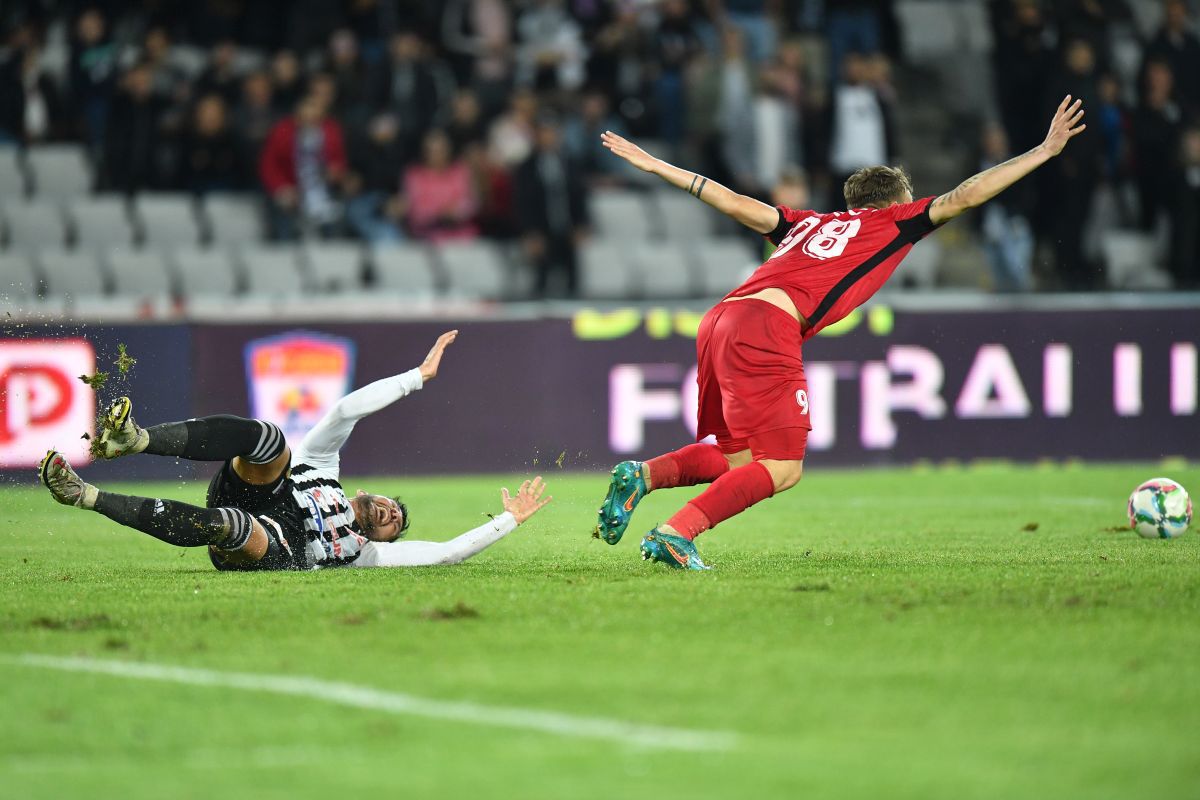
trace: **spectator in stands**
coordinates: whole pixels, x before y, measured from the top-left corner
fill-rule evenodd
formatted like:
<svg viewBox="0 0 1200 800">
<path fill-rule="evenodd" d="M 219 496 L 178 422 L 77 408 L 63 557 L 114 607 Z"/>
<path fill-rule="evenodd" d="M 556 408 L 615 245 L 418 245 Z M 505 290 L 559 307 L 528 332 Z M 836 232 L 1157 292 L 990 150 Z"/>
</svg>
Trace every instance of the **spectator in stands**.
<svg viewBox="0 0 1200 800">
<path fill-rule="evenodd" d="M 263 72 L 255 72 L 247 76 L 242 83 L 241 99 L 234 112 L 232 128 L 238 150 L 239 163 L 246 166 L 255 164 L 277 119 L 272 100 L 272 84 L 269 76 Z M 253 170 L 247 168 L 239 181 L 238 188 L 251 189 Z"/>
<path fill-rule="evenodd" d="M 508 111 L 494 120 L 488 133 L 488 145 L 490 158 L 502 167 L 510 169 L 523 162 L 532 150 L 533 146 L 534 128 L 538 109 L 536 96 L 530 90 L 517 90 L 511 97 Z"/>
<path fill-rule="evenodd" d="M 758 90 L 754 99 L 752 124 L 754 132 L 754 174 L 756 185 L 765 189 L 772 186 L 786 166 L 802 162 L 799 146 L 801 142 L 800 121 L 796 107 L 790 102 L 781 68 L 776 65 L 766 65 L 761 71 L 758 80 Z"/>
<path fill-rule="evenodd" d="M 700 40 L 694 28 L 686 0 L 667 0 L 662 4 L 661 19 L 653 37 L 653 59 L 658 72 L 655 85 L 659 123 L 658 128 L 659 136 L 673 152 L 682 145 L 685 131 L 686 115 L 685 71 L 688 64 L 700 47 Z"/>
<path fill-rule="evenodd" d="M 600 137 L 603 132 L 611 131 L 620 135 L 625 135 L 625 126 L 622 120 L 611 112 L 607 96 L 599 90 L 589 90 L 583 96 L 578 114 L 573 115 L 565 121 L 562 133 L 565 149 L 575 166 L 583 171 L 591 187 L 620 185 L 638 179 L 639 170 L 623 159 L 613 158 L 611 153 L 603 146 Z"/>
<path fill-rule="evenodd" d="M 736 28 L 741 33 L 749 60 L 756 65 L 761 64 L 775 55 L 777 43 L 777 33 L 775 21 L 773 17 L 777 10 L 778 3 L 768 0 L 722 0 L 718 4 L 718 16 L 724 16 L 718 21 Z"/>
<path fill-rule="evenodd" d="M 722 32 L 722 59 L 717 73 L 718 85 L 718 101 L 715 107 L 717 116 L 717 130 L 721 144 L 721 155 L 725 168 L 730 174 L 735 188 L 748 192 L 757 192 L 754 156 L 754 127 L 746 122 L 754 117 L 754 73 L 746 54 L 744 36 L 737 27 L 727 27 Z"/>
<path fill-rule="evenodd" d="M 11 44 L 7 58 L 0 62 L 0 88 L 0 114 L 0 144 L 32 144 L 57 138 L 63 131 L 62 106 L 56 86 L 42 66 L 41 45 L 30 28 L 23 28 L 18 31 Z"/>
<path fill-rule="evenodd" d="M 456 156 L 462 156 L 469 145 L 483 142 L 486 137 L 486 128 L 477 94 L 472 89 L 460 89 L 455 95 L 452 102 L 449 122 L 446 131 L 451 140 Z"/>
<path fill-rule="evenodd" d="M 307 96 L 297 106 L 295 114 L 282 120 L 272 129 L 259 160 L 259 175 L 268 200 L 269 220 L 272 236 L 275 240 L 294 240 L 302 231 L 313 230 L 327 236 L 333 232 L 338 218 L 337 191 L 345 174 L 347 163 L 341 126 L 334 120 L 327 117 L 320 100 Z"/>
<path fill-rule="evenodd" d="M 840 0 L 828 4 L 826 29 L 829 51 L 829 76 L 832 83 L 846 77 L 839 72 L 845 67 L 849 53 L 874 53 L 883 50 L 883 24 L 882 13 L 885 3 L 878 0 Z"/>
<path fill-rule="evenodd" d="M 180 187 L 197 195 L 215 191 L 230 191 L 239 187 L 241 174 L 249 162 L 243 162 L 234 136 L 228 122 L 227 106 L 221 95 L 214 93 L 201 97 L 194 109 L 192 122 L 185 134 L 180 163 Z"/>
<path fill-rule="evenodd" d="M 152 85 L 155 94 L 179 105 L 184 105 L 189 99 L 192 90 L 187 71 L 172 58 L 175 51 L 169 34 L 163 26 L 155 26 L 148 29 L 143 38 L 139 59 L 146 64 L 151 73 Z"/>
<path fill-rule="evenodd" d="M 569 91 L 577 90 L 584 83 L 586 50 L 580 28 L 564 7 L 563 0 L 535 0 L 518 18 L 516 28 L 519 38 L 517 53 L 517 84 L 540 91 L 558 89 Z"/>
<path fill-rule="evenodd" d="M 991 201 L 982 209 L 979 218 L 980 229 L 995 288 L 1002 292 L 1028 291 L 1033 288 L 1032 267 L 1035 239 L 1030 219 L 1033 212 L 1032 183 L 1019 182 Z M 995 122 L 985 125 L 981 138 L 981 154 L 977 164 L 980 172 L 1005 161 L 1013 156 L 1003 127 Z"/>
<path fill-rule="evenodd" d="M 146 64 L 138 64 L 124 74 L 120 83 L 121 89 L 113 102 L 105 139 L 106 143 L 104 163 L 105 184 L 117 190 L 130 193 L 149 188 L 161 188 L 162 169 L 163 115 L 168 105 L 166 101 L 154 94 L 151 71 Z"/>
<path fill-rule="evenodd" d="M 325 69 L 334 85 L 336 100 L 335 113 L 342 122 L 353 128 L 364 122 L 368 113 L 366 96 L 367 69 L 359 53 L 358 41 L 353 32 L 345 27 L 332 33 L 329 42 Z"/>
<path fill-rule="evenodd" d="M 409 230 L 415 238 L 437 242 L 450 240 L 473 239 L 480 233 L 476 219 L 479 203 L 471 172 L 464 159 L 455 159 L 449 137 L 441 129 L 432 129 L 422 141 L 422 158 L 419 163 L 409 166 L 404 174 L 403 191 Z"/>
<path fill-rule="evenodd" d="M 414 150 L 431 127 L 445 123 L 454 86 L 452 73 L 444 63 L 429 54 L 427 46 L 415 32 L 405 31 L 392 36 L 389 47 L 389 59 L 378 67 L 373 74 L 370 95 L 373 108 L 393 112 L 400 123 L 400 138 L 406 147 Z"/>
<path fill-rule="evenodd" d="M 580 171 L 569 159 L 562 145 L 560 129 L 556 120 L 543 116 L 537 124 L 536 149 L 517 171 L 515 180 L 516 208 L 524 253 L 535 270 L 535 290 L 538 297 L 547 295 L 551 273 L 560 272 L 564 276 L 568 296 L 575 296 L 577 284 L 577 248 L 586 235 L 589 219 L 585 188 L 580 178 Z"/>
<path fill-rule="evenodd" d="M 1035 0 L 999 0 L 991 4 L 993 30 L 996 43 L 993 53 L 993 73 L 1000 116 L 1013 149 L 1021 152 L 1036 145 L 1045 135 L 1042 110 L 1038 102 L 1030 102 L 1031 98 L 1041 98 L 1046 77 L 1054 67 L 1049 44 L 1049 36 L 1039 3 Z"/>
<path fill-rule="evenodd" d="M 198 97 L 217 93 L 228 105 L 237 101 L 241 81 L 237 69 L 238 47 L 232 39 L 223 39 L 215 44 L 211 51 L 207 67 L 196 81 L 195 90 Z"/>
<path fill-rule="evenodd" d="M 1157 58 L 1147 63 L 1144 74 L 1141 101 L 1133 117 L 1132 131 L 1134 156 L 1137 168 L 1137 183 L 1140 205 L 1139 222 L 1143 230 L 1152 231 L 1158 223 L 1161 213 L 1168 210 L 1168 188 L 1172 182 L 1172 173 L 1179 134 L 1183 119 L 1182 111 L 1175 97 L 1174 77 L 1167 62 Z"/>
<path fill-rule="evenodd" d="M 395 243 L 404 238 L 401 226 L 402 210 L 397 195 L 406 155 L 399 142 L 399 126 L 394 117 L 386 113 L 375 116 L 367 126 L 366 133 L 350 150 L 350 168 L 346 182 L 346 220 L 351 230 L 365 241 L 372 243 Z"/>
<path fill-rule="evenodd" d="M 276 53 L 271 62 L 270 73 L 272 88 L 271 94 L 275 112 L 279 114 L 287 113 L 296 107 L 302 98 L 304 87 L 303 76 L 299 60 L 293 51 L 284 49 Z"/>
<path fill-rule="evenodd" d="M 828 162 L 834 179 L 834 189 L 841 187 L 848 176 L 863 167 L 894 162 L 897 152 L 896 137 L 894 133 L 894 112 L 891 104 L 876 86 L 869 82 L 873 75 L 870 60 L 857 52 L 846 56 L 843 70 L 844 82 L 834 88 L 829 109 L 831 138 Z"/>
<path fill-rule="evenodd" d="M 1200 127 L 1192 127 L 1185 131 L 1181 138 L 1180 167 L 1175 173 L 1175 184 L 1171 199 L 1173 217 L 1170 259 L 1170 267 L 1178 288 L 1195 290 L 1200 288 Z"/>
<path fill-rule="evenodd" d="M 117 48 L 108 36 L 107 21 L 100 11 L 89 7 L 78 16 L 71 44 L 69 79 L 71 106 L 77 115 L 77 125 L 82 137 L 96 153 L 102 149 L 108 120 L 117 67 Z"/>
<path fill-rule="evenodd" d="M 512 13 L 506 0 L 449 0 L 443 6 L 442 41 L 448 52 L 459 59 L 460 66 L 456 71 L 461 81 L 472 86 L 487 117 L 492 116 L 503 108 L 512 81 L 513 39 Z"/>
<path fill-rule="evenodd" d="M 1103 149 L 1104 177 L 1112 183 L 1124 177 L 1127 145 L 1126 138 L 1130 122 L 1130 115 L 1121 98 L 1121 88 L 1117 77 L 1111 73 L 1102 74 L 1097 83 L 1097 88 L 1100 105 L 1096 108 L 1095 115 L 1097 134 L 1101 137 Z"/>
<path fill-rule="evenodd" d="M 1052 243 L 1058 275 L 1068 289 L 1092 289 L 1100 283 L 1097 266 L 1089 261 L 1083 236 L 1103 168 L 1103 144 L 1100 136 L 1079 136 L 1060 157 L 1056 158 L 1041 173 L 1039 214 L 1045 215 L 1045 231 Z M 1085 39 L 1077 39 L 1067 43 L 1063 51 L 1061 64 L 1052 70 L 1043 90 L 1043 110 L 1053 109 L 1067 93 L 1082 100 L 1085 108 L 1098 109 L 1095 52 Z"/>
<path fill-rule="evenodd" d="M 514 217 L 513 178 L 511 173 L 493 161 L 486 146 L 481 142 L 473 142 L 464 147 L 463 156 L 471 172 L 472 179 L 479 201 L 478 221 L 482 235 L 491 238 L 505 240 L 513 238 L 516 234 Z"/>
<path fill-rule="evenodd" d="M 1182 0 L 1167 0 L 1164 4 L 1164 21 L 1162 27 L 1146 48 L 1145 53 L 1147 64 L 1154 61 L 1163 61 L 1168 65 L 1179 83 L 1177 88 L 1180 95 L 1179 99 L 1190 114 L 1200 114 L 1200 42 L 1191 26 L 1187 3 Z"/>
</svg>

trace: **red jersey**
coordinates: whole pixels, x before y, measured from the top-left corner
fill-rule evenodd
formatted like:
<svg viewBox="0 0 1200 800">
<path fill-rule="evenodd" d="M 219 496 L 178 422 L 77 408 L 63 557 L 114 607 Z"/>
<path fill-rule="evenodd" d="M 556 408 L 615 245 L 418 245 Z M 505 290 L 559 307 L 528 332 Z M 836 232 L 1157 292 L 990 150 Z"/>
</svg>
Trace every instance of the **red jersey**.
<svg viewBox="0 0 1200 800">
<path fill-rule="evenodd" d="M 934 196 L 908 203 L 894 205 L 881 209 L 867 208 L 828 213 L 778 207 L 780 221 L 778 227 L 767 236 L 778 248 L 745 282 L 725 298 L 738 297 L 756 293 L 768 288 L 779 288 L 787 293 L 806 322 L 803 338 L 809 338 L 825 327 L 842 319 L 873 295 L 891 275 L 914 244 L 936 228 L 928 213 Z"/>
</svg>

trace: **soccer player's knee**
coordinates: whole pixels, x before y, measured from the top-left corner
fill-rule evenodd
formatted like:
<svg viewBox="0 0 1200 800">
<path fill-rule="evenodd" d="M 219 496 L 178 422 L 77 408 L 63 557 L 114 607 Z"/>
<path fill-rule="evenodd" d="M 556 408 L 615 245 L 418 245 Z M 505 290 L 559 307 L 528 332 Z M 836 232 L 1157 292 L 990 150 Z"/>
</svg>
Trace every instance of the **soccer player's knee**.
<svg viewBox="0 0 1200 800">
<path fill-rule="evenodd" d="M 214 544 L 223 550 L 234 551 L 243 549 L 250 540 L 253 533 L 255 523 L 253 517 L 247 512 L 238 508 L 223 507 L 210 510 L 217 514 L 219 521 L 214 520 L 220 528 L 220 532 Z"/>
<path fill-rule="evenodd" d="M 249 464 L 264 465 L 269 464 L 279 458 L 287 447 L 285 437 L 278 425 L 264 420 L 255 420 L 261 428 L 259 439 L 254 449 L 243 457 Z"/>
<path fill-rule="evenodd" d="M 803 461 L 775 461 L 769 468 L 775 483 L 775 492 L 780 493 L 793 487 L 801 480 L 803 472 Z"/>
</svg>

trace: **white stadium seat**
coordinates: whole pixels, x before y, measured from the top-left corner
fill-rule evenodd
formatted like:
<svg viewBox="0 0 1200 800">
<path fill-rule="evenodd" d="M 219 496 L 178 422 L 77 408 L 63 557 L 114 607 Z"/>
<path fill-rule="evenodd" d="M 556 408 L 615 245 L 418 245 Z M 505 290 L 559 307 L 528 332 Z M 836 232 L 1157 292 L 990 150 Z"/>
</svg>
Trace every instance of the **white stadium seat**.
<svg viewBox="0 0 1200 800">
<path fill-rule="evenodd" d="M 171 272 L 161 253 L 152 249 L 136 250 L 126 247 L 115 247 L 108 250 L 105 257 L 109 273 L 112 277 L 115 293 L 119 295 L 142 298 L 169 296 L 172 291 Z"/>
<path fill-rule="evenodd" d="M 404 244 L 378 246 L 372 252 L 371 258 L 374 270 L 375 286 L 403 294 L 427 297 L 433 295 L 436 289 L 435 276 L 428 251 L 424 246 Z"/>
<path fill-rule="evenodd" d="M 1115 289 L 1142 290 L 1171 289 L 1172 278 L 1156 266 L 1156 247 L 1153 237 L 1142 233 L 1126 231 L 1110 231 L 1102 235 L 1101 246 L 1108 285 Z"/>
<path fill-rule="evenodd" d="M 675 190 L 670 192 L 656 192 L 654 196 L 663 221 L 663 231 L 668 238 L 679 241 L 686 241 L 699 237 L 706 237 L 712 235 L 717 216 L 717 212 L 687 194 Z"/>
<path fill-rule="evenodd" d="M 648 208 L 642 193 L 620 190 L 595 191 L 590 202 L 592 220 L 601 236 L 617 238 L 625 240 L 646 239 L 652 235 L 655 225 Z"/>
<path fill-rule="evenodd" d="M 26 253 L 18 251 L 0 252 L 0 297 L 13 298 L 29 298 L 36 297 L 38 293 L 39 283 L 37 272 L 31 259 Z"/>
<path fill-rule="evenodd" d="M 229 297 L 237 293 L 238 287 L 238 278 L 234 260 L 229 252 L 222 248 L 201 248 L 191 247 L 171 250 L 182 295 L 191 297 L 204 296 Z"/>
<path fill-rule="evenodd" d="M 641 286 L 636 266 L 628 250 L 618 241 L 594 238 L 585 242 L 579 249 L 579 290 L 581 297 L 588 299 L 623 299 L 637 293 Z"/>
<path fill-rule="evenodd" d="M 134 212 L 140 228 L 142 241 L 149 245 L 178 246 L 192 246 L 199 242 L 199 231 L 192 196 L 181 193 L 142 193 L 134 199 Z"/>
<path fill-rule="evenodd" d="M 93 184 L 91 170 L 82 145 L 42 145 L 29 148 L 27 152 L 27 164 L 31 177 L 35 196 L 41 199 L 60 201 L 72 200 L 89 195 Z"/>
<path fill-rule="evenodd" d="M 904 258 L 895 271 L 890 283 L 892 288 L 934 288 L 938 282 L 938 275 L 942 258 L 942 247 L 935 233 L 917 243 Z"/>
<path fill-rule="evenodd" d="M 699 282 L 692 277 L 690 265 L 691 258 L 689 253 L 674 243 L 645 242 L 638 245 L 634 252 L 634 261 L 640 273 L 643 295 L 648 298 L 682 298 L 698 294 Z"/>
<path fill-rule="evenodd" d="M 133 229 L 130 223 L 125 199 L 120 195 L 109 194 L 78 199 L 68 204 L 68 215 L 73 223 L 75 243 L 79 247 L 106 247 L 118 245 L 130 245 L 133 241 Z"/>
<path fill-rule="evenodd" d="M 10 247 L 34 250 L 49 247 L 62 247 L 65 241 L 65 228 L 63 216 L 58 207 L 48 202 L 27 202 L 17 200 L 3 203 L 0 207 L 0 213 L 3 217 Z"/>
<path fill-rule="evenodd" d="M 25 197 L 26 192 L 26 181 L 20 158 L 18 147 L 11 146 L 0 146 L 0 197 L 9 198 Z"/>
<path fill-rule="evenodd" d="M 103 273 L 93 251 L 69 251 L 61 249 L 47 249 L 39 252 L 37 258 L 46 287 L 47 294 L 62 296 L 98 296 L 105 294 L 105 282 Z"/>
<path fill-rule="evenodd" d="M 296 248 L 285 245 L 247 245 L 238 250 L 249 294 L 264 296 L 291 296 L 303 293 L 308 289 L 309 283 L 306 279 L 299 260 Z"/>
<path fill-rule="evenodd" d="M 696 256 L 700 293 L 711 298 L 723 296 L 738 286 L 762 261 L 762 252 L 757 253 L 742 240 L 730 236 L 712 239 L 704 239 L 693 242 L 693 246 Z"/>
<path fill-rule="evenodd" d="M 304 248 L 304 256 L 316 290 L 323 292 L 356 292 L 363 285 L 363 253 L 360 246 L 350 243 L 311 243 Z"/>
<path fill-rule="evenodd" d="M 498 299 L 504 296 L 508 287 L 507 264 L 496 246 L 483 242 L 446 242 L 437 247 L 436 252 L 448 279 L 450 294 L 474 298 Z"/>
<path fill-rule="evenodd" d="M 215 244 L 226 245 L 240 245 L 257 243 L 264 240 L 261 203 L 254 196 L 241 194 L 209 194 L 203 200 L 204 217 L 206 221 L 208 240 Z"/>
</svg>

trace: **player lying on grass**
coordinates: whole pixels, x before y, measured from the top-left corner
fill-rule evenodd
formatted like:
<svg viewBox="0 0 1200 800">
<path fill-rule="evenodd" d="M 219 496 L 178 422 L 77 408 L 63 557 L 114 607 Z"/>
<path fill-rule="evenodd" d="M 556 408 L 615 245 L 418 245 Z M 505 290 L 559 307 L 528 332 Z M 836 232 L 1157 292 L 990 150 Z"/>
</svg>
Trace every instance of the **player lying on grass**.
<svg viewBox="0 0 1200 800">
<path fill-rule="evenodd" d="M 848 178 L 843 188 L 848 211 L 827 213 L 772 207 L 655 158 L 621 137 L 606 131 L 601 142 L 616 155 L 682 189 L 766 237 L 777 247 L 769 259 L 704 316 L 698 331 L 698 440 L 713 435 L 717 444 L 696 443 L 645 462 L 626 461 L 615 466 L 594 534 L 612 545 L 620 541 L 638 501 L 655 489 L 711 483 L 707 489 L 642 539 L 642 557 L 680 568 L 705 569 L 692 540 L 704 531 L 799 482 L 808 434 L 810 401 L 801 358 L 802 343 L 870 298 L 886 281 L 914 244 L 945 222 L 988 201 L 1062 151 L 1068 140 L 1083 131 L 1081 101 L 1066 96 L 1058 107 L 1044 141 L 1032 150 L 969 178 L 948 194 L 913 201 L 911 182 L 903 170 L 885 165 L 861 169 Z"/>
<path fill-rule="evenodd" d="M 40 465 L 40 478 L 58 502 L 98 512 L 117 522 L 179 547 L 208 547 L 211 561 L 220 570 L 306 569 L 335 566 L 398 567 L 461 563 L 504 537 L 551 501 L 540 477 L 524 482 L 515 496 L 501 489 L 503 512 L 485 524 L 446 542 L 398 541 L 411 522 L 407 508 L 397 500 L 360 491 L 350 499 L 339 481 L 339 452 L 358 421 L 419 389 L 436 376 L 444 351 L 456 338 L 457 330 L 441 335 L 419 368 L 368 385 L 342 398 L 291 452 L 280 429 L 271 422 L 221 415 L 140 428 L 132 418 L 129 398 L 116 400 L 104 421 L 99 445 L 107 459 L 142 453 L 224 463 L 209 485 L 205 508 L 170 500 L 129 496 L 101 491 L 80 479 L 60 453 L 51 450 Z"/>
</svg>

